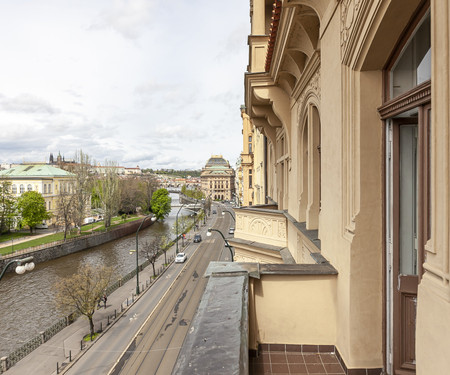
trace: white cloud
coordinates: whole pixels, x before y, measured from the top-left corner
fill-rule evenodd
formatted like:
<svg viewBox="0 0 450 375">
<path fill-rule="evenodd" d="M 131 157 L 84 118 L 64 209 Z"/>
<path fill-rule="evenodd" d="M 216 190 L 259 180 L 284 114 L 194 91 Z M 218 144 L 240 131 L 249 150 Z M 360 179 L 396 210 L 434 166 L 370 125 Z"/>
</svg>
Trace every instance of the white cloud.
<svg viewBox="0 0 450 375">
<path fill-rule="evenodd" d="M 154 1 L 148 0 L 115 0 L 112 5 L 112 7 L 104 10 L 100 13 L 98 20 L 95 20 L 90 29 L 104 29 L 111 28 L 126 38 L 135 40 L 140 37 L 146 28 L 150 27 L 151 24 L 152 12 L 154 5 Z"/>
<path fill-rule="evenodd" d="M 153 0 L 69 0 L 61 3 L 50 0 L 17 0 L 4 5 L 0 14 L 0 43 L 3 47 L 0 95 L 0 162 L 15 162 L 47 159 L 50 152 L 71 158 L 79 148 L 99 161 L 113 160 L 122 165 L 129 164 L 152 168 L 201 168 L 212 154 L 221 154 L 233 164 L 242 148 L 240 106 L 243 102 L 243 77 L 248 61 L 247 35 L 249 30 L 248 1 L 229 0 L 225 3 L 208 0 L 175 0 L 159 3 Z"/>
</svg>

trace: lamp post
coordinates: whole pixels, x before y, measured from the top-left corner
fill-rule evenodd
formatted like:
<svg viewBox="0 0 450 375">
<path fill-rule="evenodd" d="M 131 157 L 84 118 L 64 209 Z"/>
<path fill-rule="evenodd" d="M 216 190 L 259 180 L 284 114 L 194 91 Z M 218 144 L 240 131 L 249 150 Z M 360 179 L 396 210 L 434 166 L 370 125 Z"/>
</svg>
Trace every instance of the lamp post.
<svg viewBox="0 0 450 375">
<path fill-rule="evenodd" d="M 145 216 L 140 225 L 136 233 L 136 250 L 135 248 L 136 256 L 136 295 L 138 295 L 140 294 L 139 281 L 139 271 L 138 254 L 139 256 L 138 249 L 138 234 L 144 222 L 147 218 L 151 218 L 151 221 L 156 221 L 156 216 L 148 215 L 146 216 Z"/>
<path fill-rule="evenodd" d="M 230 211 L 223 209 L 222 214 L 223 217 L 225 214 L 225 212 L 229 213 L 235 222 L 236 222 L 236 220 L 234 216 Z"/>
<path fill-rule="evenodd" d="M 35 264 L 33 262 L 33 256 L 30 256 L 25 258 L 19 259 L 14 259 L 8 262 L 0 275 L 0 280 L 1 280 L 9 266 L 14 263 L 17 263 L 17 266 L 15 270 L 17 274 L 22 274 L 26 271 L 31 271 L 35 268 Z"/>
<path fill-rule="evenodd" d="M 176 216 L 176 252 L 178 255 L 178 216 L 181 210 L 185 205 L 186 204 L 182 204 L 179 209 Z"/>
<path fill-rule="evenodd" d="M 207 232 L 207 236 L 211 236 L 212 235 L 212 231 L 218 232 L 222 237 L 226 245 L 224 246 L 228 247 L 229 250 L 231 255 L 231 262 L 233 262 L 233 253 L 231 245 L 230 246 L 227 240 L 224 236 L 222 232 L 219 230 L 211 228 L 209 228 Z"/>
</svg>

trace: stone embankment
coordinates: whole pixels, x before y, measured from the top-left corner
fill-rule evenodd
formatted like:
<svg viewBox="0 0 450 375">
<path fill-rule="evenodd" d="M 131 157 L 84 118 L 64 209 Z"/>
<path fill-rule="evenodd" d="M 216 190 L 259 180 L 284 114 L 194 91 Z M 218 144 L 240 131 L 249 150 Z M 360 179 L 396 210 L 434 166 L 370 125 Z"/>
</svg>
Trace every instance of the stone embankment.
<svg viewBox="0 0 450 375">
<path fill-rule="evenodd" d="M 33 256 L 35 264 L 44 262 L 68 255 L 100 245 L 120 238 L 135 233 L 141 224 L 143 229 L 153 224 L 151 220 L 142 221 L 141 219 L 123 224 L 106 232 L 95 232 L 92 234 L 70 239 L 71 240 L 54 242 L 36 247 L 21 250 L 12 254 L 2 256 L 0 260 L 0 269 L 3 269 L 7 262 L 14 258 L 28 256 Z M 14 270 L 12 267 L 8 271 Z"/>
</svg>

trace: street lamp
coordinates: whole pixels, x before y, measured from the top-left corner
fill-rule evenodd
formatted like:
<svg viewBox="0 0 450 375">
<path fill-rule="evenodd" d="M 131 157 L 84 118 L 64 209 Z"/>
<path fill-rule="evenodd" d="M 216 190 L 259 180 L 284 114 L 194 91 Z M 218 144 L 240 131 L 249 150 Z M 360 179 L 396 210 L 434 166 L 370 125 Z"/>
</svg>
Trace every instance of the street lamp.
<svg viewBox="0 0 450 375">
<path fill-rule="evenodd" d="M 138 234 L 144 222 L 147 218 L 151 218 L 151 221 L 156 221 L 156 216 L 148 215 L 146 216 L 145 216 L 140 225 L 136 233 L 136 250 L 135 248 L 136 256 L 136 295 L 138 295 L 140 294 L 139 281 L 139 271 L 138 254 L 139 256 L 138 249 Z M 131 250 L 130 253 L 132 252 Z"/>
<path fill-rule="evenodd" d="M 178 246 L 178 216 L 181 210 L 187 203 L 185 203 L 181 205 L 176 215 L 176 253 L 178 254 L 179 249 Z M 198 203 L 198 200 L 196 200 L 196 202 L 194 206 Z"/>
<path fill-rule="evenodd" d="M 226 245 L 224 246 L 228 247 L 229 250 L 231 255 L 231 262 L 233 262 L 233 253 L 231 245 L 230 246 L 227 240 L 224 236 L 222 232 L 219 230 L 211 228 L 209 228 L 207 232 L 207 235 L 208 237 L 212 235 L 212 231 L 218 232 L 222 237 Z"/>
<path fill-rule="evenodd" d="M 179 209 L 176 216 L 176 252 L 178 255 L 178 249 L 179 251 L 178 246 L 178 216 L 181 210 L 186 204 L 182 204 Z"/>
<path fill-rule="evenodd" d="M 235 222 L 236 222 L 236 220 L 234 216 L 230 211 L 223 209 L 222 214 L 223 217 L 225 214 L 225 212 L 229 213 Z"/>
<path fill-rule="evenodd" d="M 17 266 L 15 270 L 17 274 L 22 274 L 26 272 L 24 271 L 31 271 L 35 268 L 35 264 L 33 262 L 33 256 L 30 256 L 25 258 L 19 259 L 14 259 L 7 263 L 5 267 L 0 275 L 0 280 L 1 280 L 9 266 L 14 263 L 17 263 Z"/>
</svg>

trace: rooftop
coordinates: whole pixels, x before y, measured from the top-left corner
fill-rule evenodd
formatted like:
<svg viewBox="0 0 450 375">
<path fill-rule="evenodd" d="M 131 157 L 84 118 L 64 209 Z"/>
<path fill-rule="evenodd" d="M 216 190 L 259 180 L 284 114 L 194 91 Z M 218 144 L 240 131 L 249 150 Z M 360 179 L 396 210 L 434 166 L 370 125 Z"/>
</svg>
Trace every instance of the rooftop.
<svg viewBox="0 0 450 375">
<path fill-rule="evenodd" d="M 59 168 L 54 167 L 49 165 L 20 165 L 6 170 L 0 171 L 0 177 L 16 178 L 27 177 L 27 178 L 34 177 L 68 177 L 73 176 L 73 173 L 68 172 Z"/>
</svg>

